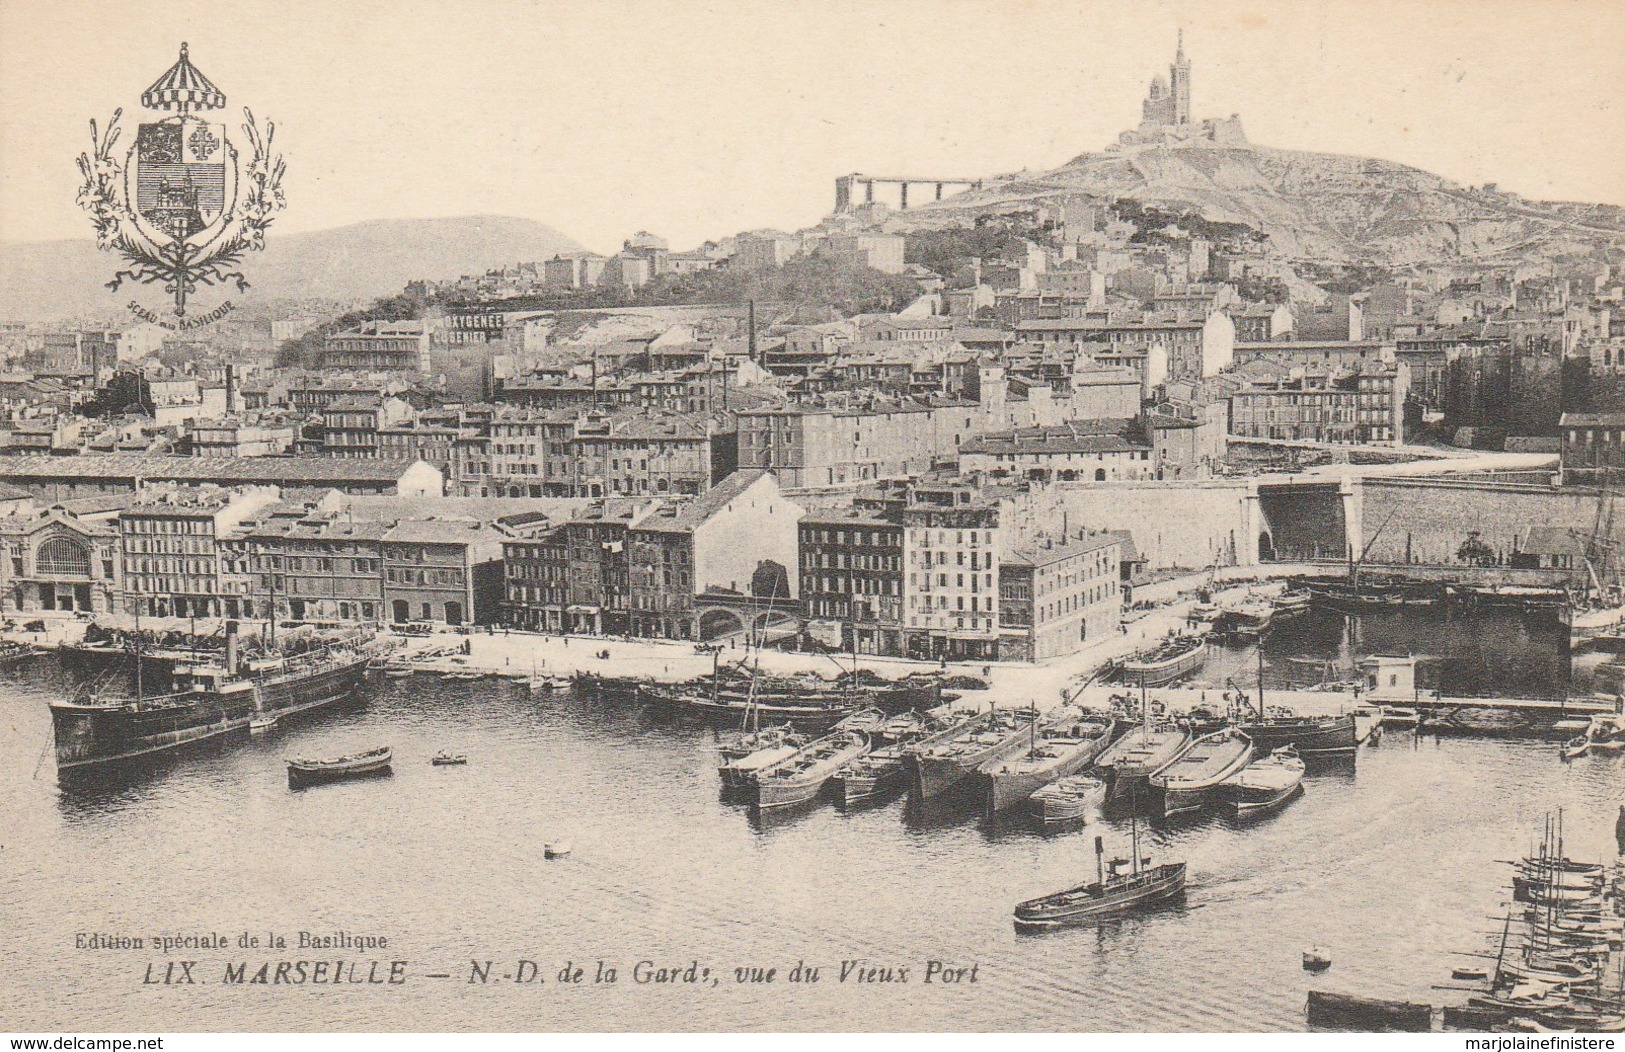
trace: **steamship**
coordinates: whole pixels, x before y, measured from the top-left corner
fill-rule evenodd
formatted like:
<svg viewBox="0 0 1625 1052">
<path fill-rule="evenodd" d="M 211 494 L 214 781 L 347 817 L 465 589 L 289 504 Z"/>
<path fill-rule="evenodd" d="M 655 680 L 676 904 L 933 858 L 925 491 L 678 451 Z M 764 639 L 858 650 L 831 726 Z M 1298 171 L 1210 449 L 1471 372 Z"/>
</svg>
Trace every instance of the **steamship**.
<svg viewBox="0 0 1625 1052">
<path fill-rule="evenodd" d="M 160 696 L 108 701 L 95 698 L 50 702 L 59 782 L 82 780 L 131 763 L 149 760 L 222 736 L 248 732 L 251 721 L 315 710 L 354 698 L 364 676 L 368 658 L 365 648 L 349 642 L 294 655 L 243 661 L 239 656 L 235 622 L 228 622 L 224 664 L 195 664 L 176 668 L 173 692 Z"/>
</svg>

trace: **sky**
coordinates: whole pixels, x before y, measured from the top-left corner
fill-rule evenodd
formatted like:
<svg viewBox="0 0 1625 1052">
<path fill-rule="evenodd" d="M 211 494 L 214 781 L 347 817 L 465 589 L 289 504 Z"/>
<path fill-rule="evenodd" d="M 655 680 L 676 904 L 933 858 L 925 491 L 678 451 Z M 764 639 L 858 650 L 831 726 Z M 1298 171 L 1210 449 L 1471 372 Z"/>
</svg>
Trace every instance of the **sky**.
<svg viewBox="0 0 1625 1052">
<path fill-rule="evenodd" d="M 833 207 L 833 178 L 847 172 L 966 177 L 1048 168 L 1105 145 L 1136 122 L 1148 82 L 1171 61 L 1177 30 L 1184 29 L 1196 118 L 1239 115 L 1252 142 L 1276 147 L 1375 156 L 1419 167 L 1467 184 L 1492 182 L 1530 197 L 1625 204 L 1625 10 L 1619 0 L 1070 0 L 619 0 L 609 3 L 568 0 L 170 0 L 146 5 L 68 0 L 0 0 L 0 242 L 89 237 L 88 219 L 76 208 L 76 157 L 89 143 L 88 121 L 123 107 L 126 127 L 140 119 L 139 93 L 167 69 L 186 40 L 192 60 L 226 95 L 233 125 L 244 106 L 275 122 L 287 169 L 281 231 L 319 230 L 370 219 L 497 214 L 537 219 L 602 252 L 639 230 L 655 231 L 679 249 L 747 229 L 812 225 Z"/>
</svg>

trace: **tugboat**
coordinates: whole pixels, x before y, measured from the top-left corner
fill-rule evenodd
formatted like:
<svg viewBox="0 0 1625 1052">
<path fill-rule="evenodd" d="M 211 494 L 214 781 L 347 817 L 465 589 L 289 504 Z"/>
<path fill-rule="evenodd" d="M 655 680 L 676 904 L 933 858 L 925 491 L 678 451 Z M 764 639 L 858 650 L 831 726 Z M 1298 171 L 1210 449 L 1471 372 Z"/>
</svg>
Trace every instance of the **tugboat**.
<svg viewBox="0 0 1625 1052">
<path fill-rule="evenodd" d="M 1097 881 L 1019 903 L 1015 908 L 1015 924 L 1018 931 L 1040 931 L 1070 926 L 1087 925 L 1147 910 L 1176 898 L 1183 893 L 1186 879 L 1186 862 L 1165 863 L 1152 868 L 1149 858 L 1140 858 L 1136 821 L 1132 826 L 1132 859 L 1103 860 L 1103 839 L 1097 836 L 1095 840 Z"/>
</svg>

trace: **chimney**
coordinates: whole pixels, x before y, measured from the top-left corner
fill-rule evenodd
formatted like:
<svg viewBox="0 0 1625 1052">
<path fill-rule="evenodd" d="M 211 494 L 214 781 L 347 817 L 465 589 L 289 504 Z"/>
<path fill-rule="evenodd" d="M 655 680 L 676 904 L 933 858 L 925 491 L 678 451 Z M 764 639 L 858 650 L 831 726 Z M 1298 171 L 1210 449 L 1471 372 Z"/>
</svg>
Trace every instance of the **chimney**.
<svg viewBox="0 0 1625 1052">
<path fill-rule="evenodd" d="M 227 621 L 225 628 L 225 660 L 227 675 L 234 678 L 237 674 L 239 662 L 238 639 L 238 621 L 233 619 Z"/>
<path fill-rule="evenodd" d="M 237 397 L 235 368 L 233 364 L 227 363 L 225 367 L 225 409 L 227 416 L 237 411 Z"/>
<path fill-rule="evenodd" d="M 748 356 L 753 363 L 760 364 L 757 357 L 757 342 L 754 298 L 748 301 Z"/>
</svg>

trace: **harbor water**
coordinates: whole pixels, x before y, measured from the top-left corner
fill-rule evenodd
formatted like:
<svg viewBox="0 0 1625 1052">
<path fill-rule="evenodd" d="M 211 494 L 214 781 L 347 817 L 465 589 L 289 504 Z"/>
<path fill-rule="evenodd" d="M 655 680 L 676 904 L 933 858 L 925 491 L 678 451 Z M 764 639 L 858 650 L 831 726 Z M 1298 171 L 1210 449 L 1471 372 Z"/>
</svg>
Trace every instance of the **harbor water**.
<svg viewBox="0 0 1625 1052">
<path fill-rule="evenodd" d="M 1513 859 L 1537 840 L 1546 812 L 1563 807 L 1572 857 L 1612 859 L 1625 759 L 1590 757 L 1564 765 L 1549 742 L 1430 738 L 1390 732 L 1353 767 L 1310 774 L 1304 794 L 1279 814 L 1242 824 L 1217 815 L 1141 833 L 1152 859 L 1189 862 L 1184 905 L 1090 929 L 1018 936 L 1010 914 L 1016 901 L 1093 878 L 1093 837 L 1126 856 L 1130 826 L 1091 809 L 1084 828 L 1056 835 L 990 826 L 971 809 L 912 821 L 901 801 L 848 814 L 826 804 L 764 826 L 719 797 L 712 730 L 642 708 L 569 695 L 532 698 L 522 684 L 411 679 L 373 683 L 364 704 L 161 767 L 122 788 L 63 792 L 53 782 L 46 701 L 67 689 L 68 676 L 48 657 L 11 671 L 1 687 L 0 904 L 10 966 L 0 970 L 0 999 L 12 1028 L 42 1030 L 618 1029 L 1301 1030 L 1308 988 L 1435 1003 L 1463 996 L 1436 992 L 1466 951 L 1493 951 Z M 387 950 L 76 950 L 76 934 L 299 933 L 384 935 Z M 325 959 L 408 961 L 404 984 L 260 986 L 221 983 L 223 962 Z M 394 747 L 394 776 L 293 792 L 284 777 L 286 756 L 336 754 L 379 743 Z M 149 985 L 147 965 L 171 958 L 197 959 L 202 986 Z M 635 983 L 639 963 L 710 969 L 718 983 Z M 842 961 L 908 971 L 906 983 L 841 982 Z M 1319 977 L 1303 972 L 1299 955 L 1312 942 L 1330 950 L 1334 967 Z M 1518 666 L 1542 670 L 1552 657 L 1537 634 Z M 932 962 L 962 971 L 959 983 L 924 982 Z M 467 755 L 467 766 L 432 767 L 428 759 L 443 748 Z M 505 981 L 524 961 L 534 961 L 541 983 Z M 738 982 L 736 969 L 776 969 L 773 982 Z M 544 843 L 571 841 L 569 859 L 545 861 Z M 470 981 L 472 962 L 493 961 L 491 982 Z M 599 961 L 618 970 L 617 984 L 593 983 Z M 566 962 L 585 971 L 581 984 L 556 981 Z M 1239 675 L 1250 659 L 1228 650 Z"/>
</svg>

